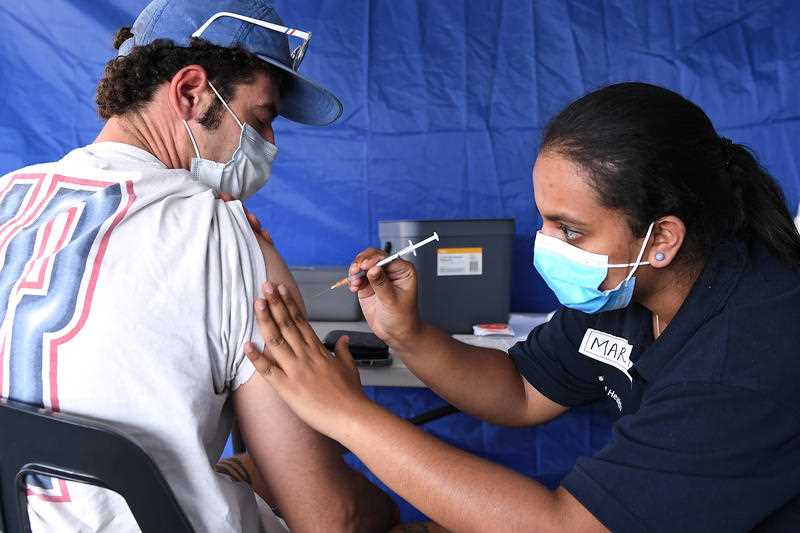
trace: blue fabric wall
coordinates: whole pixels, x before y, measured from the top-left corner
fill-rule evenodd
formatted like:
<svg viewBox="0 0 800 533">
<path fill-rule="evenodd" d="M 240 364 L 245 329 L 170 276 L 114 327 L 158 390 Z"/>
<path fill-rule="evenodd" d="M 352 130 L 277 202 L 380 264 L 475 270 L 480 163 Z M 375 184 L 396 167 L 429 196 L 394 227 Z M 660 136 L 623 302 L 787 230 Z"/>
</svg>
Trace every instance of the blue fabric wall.
<svg viewBox="0 0 800 533">
<path fill-rule="evenodd" d="M 314 33 L 302 72 L 330 87 L 344 101 L 345 113 L 336 126 L 320 129 L 295 125 L 281 119 L 275 126 L 281 151 L 271 183 L 248 204 L 269 229 L 290 264 L 347 264 L 358 250 L 377 243 L 378 219 L 511 217 L 516 219 L 512 305 L 515 310 L 550 310 L 555 302 L 531 267 L 532 236 L 538 223 L 529 181 L 540 132 L 547 119 L 583 92 L 615 81 L 640 80 L 661 84 L 684 94 L 705 109 L 722 134 L 751 146 L 783 186 L 793 212 L 800 196 L 800 8 L 794 0 L 569 1 L 341 0 L 277 1 L 286 23 Z M 72 148 L 92 141 L 101 124 L 93 108 L 93 93 L 105 61 L 112 57 L 111 36 L 120 25 L 130 25 L 145 0 L 29 0 L 0 3 L 0 174 L 31 163 L 57 159 Z M 515 467 L 553 485 L 570 467 L 576 454 L 590 453 L 607 439 L 608 424 L 598 409 L 572 413 L 542 429 L 497 429 L 461 415 L 433 425 L 434 432 L 457 445 Z M 439 402 L 430 392 L 377 389 L 369 393 L 407 416 Z M 405 517 L 417 516 L 404 507 Z"/>
<path fill-rule="evenodd" d="M 800 8 L 794 0 L 742 1 L 609 1 L 533 2 L 528 0 L 460 1 L 277 1 L 286 23 L 314 32 L 303 71 L 331 88 L 345 103 L 344 117 L 330 129 L 299 126 L 281 119 L 276 125 L 280 153 L 272 182 L 248 204 L 265 222 L 288 261 L 293 264 L 347 264 L 358 250 L 377 243 L 377 220 L 399 218 L 515 217 L 518 231 L 514 252 L 512 307 L 516 310 L 550 310 L 555 302 L 531 267 L 532 236 L 537 224 L 529 178 L 542 125 L 569 101 L 591 89 L 614 81 L 641 80 L 661 84 L 680 92 L 702 106 L 723 134 L 753 147 L 784 187 L 793 212 L 800 196 L 800 103 L 796 90 L 800 82 Z M 112 56 L 111 37 L 118 26 L 130 24 L 145 0 L 30 0 L 0 3 L 0 173 L 34 162 L 56 159 L 75 146 L 90 142 L 101 125 L 93 109 L 93 92 L 105 61 Z"/>
</svg>

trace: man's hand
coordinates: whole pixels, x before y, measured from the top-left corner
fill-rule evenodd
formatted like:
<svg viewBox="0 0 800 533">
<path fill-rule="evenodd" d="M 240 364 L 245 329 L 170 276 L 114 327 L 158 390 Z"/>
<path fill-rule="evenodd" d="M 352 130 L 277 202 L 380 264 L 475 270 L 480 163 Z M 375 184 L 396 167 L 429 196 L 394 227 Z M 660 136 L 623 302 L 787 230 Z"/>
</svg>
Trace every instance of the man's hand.
<svg viewBox="0 0 800 533">
<path fill-rule="evenodd" d="M 418 315 L 417 304 L 417 283 L 415 267 L 409 262 L 401 259 L 397 259 L 381 267 L 375 265 L 387 256 L 385 252 L 372 248 L 360 252 L 349 269 L 349 275 L 354 275 L 363 270 L 367 272 L 366 276 L 352 281 L 350 285 L 351 292 L 357 292 L 362 310 L 373 332 L 379 337 L 391 345 L 406 341 L 420 330 L 422 325 Z"/>
<path fill-rule="evenodd" d="M 302 420 L 318 431 L 336 439 L 339 432 L 353 416 L 357 415 L 363 405 L 371 404 L 363 393 L 358 372 L 347 346 L 348 338 L 343 336 L 337 343 L 335 357 L 325 348 L 284 286 L 275 286 L 268 281 L 262 288 L 265 299 L 258 299 L 254 305 L 258 325 L 265 342 L 265 352 L 261 352 L 250 342 L 245 347 L 245 352 L 259 373 L 263 375 L 281 397 Z"/>
<path fill-rule="evenodd" d="M 221 459 L 217 463 L 214 468 L 216 472 L 226 475 L 235 481 L 247 483 L 270 507 L 278 516 L 282 516 L 276 505 L 274 496 L 268 485 L 265 482 L 257 468 L 254 464 L 249 454 L 245 453 L 235 455 Z"/>
</svg>

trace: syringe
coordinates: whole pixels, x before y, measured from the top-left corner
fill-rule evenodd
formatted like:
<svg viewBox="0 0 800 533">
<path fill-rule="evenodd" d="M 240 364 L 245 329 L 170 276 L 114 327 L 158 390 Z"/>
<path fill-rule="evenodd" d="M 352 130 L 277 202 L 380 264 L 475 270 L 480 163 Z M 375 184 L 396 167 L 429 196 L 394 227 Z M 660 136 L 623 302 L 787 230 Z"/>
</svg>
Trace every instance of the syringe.
<svg viewBox="0 0 800 533">
<path fill-rule="evenodd" d="M 377 263 L 376 266 L 383 266 L 396 259 L 402 256 L 413 252 L 416 256 L 416 249 L 425 245 L 433 241 L 439 241 L 439 235 L 435 232 L 431 236 L 415 244 L 409 241 L 409 245 L 396 253 L 385 258 Z M 343 278 L 329 288 L 332 290 L 363 277 L 366 275 L 366 271 L 362 270 L 356 274 Z"/>
</svg>

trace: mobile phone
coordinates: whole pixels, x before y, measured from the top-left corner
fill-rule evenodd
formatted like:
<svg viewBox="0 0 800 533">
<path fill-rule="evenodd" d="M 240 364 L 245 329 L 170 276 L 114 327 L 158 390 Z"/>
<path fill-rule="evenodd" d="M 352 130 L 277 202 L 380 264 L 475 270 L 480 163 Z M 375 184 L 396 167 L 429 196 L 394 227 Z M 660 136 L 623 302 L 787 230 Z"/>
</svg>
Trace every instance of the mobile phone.
<svg viewBox="0 0 800 533">
<path fill-rule="evenodd" d="M 382 340 L 372 333 L 360 331 L 340 330 L 334 330 L 327 334 L 323 342 L 327 349 L 333 351 L 336 343 L 340 337 L 345 335 L 349 337 L 349 348 L 352 355 L 357 366 L 369 367 L 384 366 L 391 366 L 392 360 L 388 346 Z"/>
</svg>

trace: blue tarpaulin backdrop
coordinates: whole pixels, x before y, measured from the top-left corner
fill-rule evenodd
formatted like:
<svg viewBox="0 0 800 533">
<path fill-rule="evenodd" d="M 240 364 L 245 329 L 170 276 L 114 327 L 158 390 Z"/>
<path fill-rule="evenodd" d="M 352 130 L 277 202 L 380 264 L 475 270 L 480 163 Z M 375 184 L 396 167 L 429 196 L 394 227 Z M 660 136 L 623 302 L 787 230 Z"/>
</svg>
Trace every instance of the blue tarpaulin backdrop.
<svg viewBox="0 0 800 533">
<path fill-rule="evenodd" d="M 704 108 L 722 134 L 752 147 L 783 186 L 793 212 L 800 198 L 800 9 L 794 0 L 743 1 L 725 0 L 672 1 L 390 0 L 277 1 L 285 23 L 314 33 L 302 71 L 332 89 L 344 101 L 345 113 L 336 126 L 319 129 L 278 121 L 275 128 L 281 152 L 270 184 L 248 203 L 270 231 L 290 264 L 347 264 L 358 250 L 377 243 L 378 219 L 514 217 L 517 224 L 513 270 L 512 308 L 521 311 L 552 309 L 554 300 L 531 267 L 532 236 L 538 223 L 529 181 L 539 136 L 545 121 L 571 100 L 591 89 L 616 81 L 639 80 L 661 84 L 684 94 Z M 101 125 L 94 108 L 94 90 L 105 62 L 112 57 L 111 38 L 117 27 L 131 24 L 145 0 L 28 0 L 0 3 L 0 174 L 31 163 L 57 159 L 74 147 L 91 142 Z M 508 430 L 496 428 L 460 415 L 432 425 L 435 433 L 467 449 L 534 474 L 553 485 L 579 454 L 591 453 L 607 439 L 607 425 L 597 409 L 573 413 L 541 429 Z M 378 389 L 370 392 L 397 411 L 410 415 L 438 402 L 428 391 L 406 392 Z"/>
</svg>

